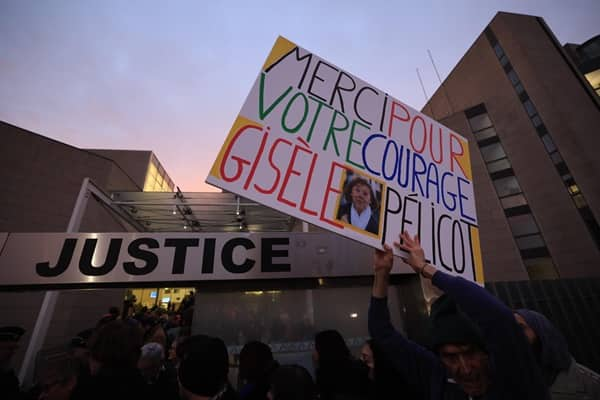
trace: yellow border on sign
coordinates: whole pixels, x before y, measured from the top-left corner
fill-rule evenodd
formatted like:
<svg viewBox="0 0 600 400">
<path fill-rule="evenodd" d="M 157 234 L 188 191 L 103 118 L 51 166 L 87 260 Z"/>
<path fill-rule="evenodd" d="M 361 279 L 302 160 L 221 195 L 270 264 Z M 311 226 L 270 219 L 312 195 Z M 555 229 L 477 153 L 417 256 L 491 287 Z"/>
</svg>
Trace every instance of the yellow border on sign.
<svg viewBox="0 0 600 400">
<path fill-rule="evenodd" d="M 475 273 L 475 280 L 482 285 L 485 283 L 484 278 L 482 258 L 480 243 L 479 230 L 476 226 L 470 226 L 470 230 L 472 241 L 472 246 L 474 267 Z"/>
<path fill-rule="evenodd" d="M 296 44 L 279 35 L 272 49 L 263 66 L 262 70 L 264 71 L 283 57 L 295 48 L 298 47 Z"/>
<path fill-rule="evenodd" d="M 218 154 L 217 158 L 214 163 L 210 171 L 210 175 L 221 180 L 222 178 L 220 174 L 220 166 L 222 162 L 224 155 L 226 149 L 229 148 L 230 143 L 233 137 L 239 130 L 242 126 L 249 125 L 254 125 L 258 126 L 262 128 L 263 125 L 240 115 L 238 115 L 227 137 Z"/>
<path fill-rule="evenodd" d="M 457 135 L 453 136 L 460 140 L 464 152 L 461 156 L 457 157 L 457 160 L 463 169 L 467 179 L 471 181 L 473 180 L 472 175 L 472 169 L 470 159 L 470 150 L 468 141 Z"/>
</svg>

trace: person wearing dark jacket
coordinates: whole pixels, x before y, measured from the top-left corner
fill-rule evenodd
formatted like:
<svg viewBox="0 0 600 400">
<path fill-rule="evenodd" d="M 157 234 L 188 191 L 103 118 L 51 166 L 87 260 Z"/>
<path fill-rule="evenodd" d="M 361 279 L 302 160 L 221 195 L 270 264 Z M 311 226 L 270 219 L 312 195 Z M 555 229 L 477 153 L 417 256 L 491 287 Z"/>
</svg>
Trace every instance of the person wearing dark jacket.
<svg viewBox="0 0 600 400">
<path fill-rule="evenodd" d="M 91 376 L 86 381 L 78 381 L 70 399 L 77 400 L 92 400 L 148 398 L 150 392 L 142 376 L 137 367 L 142 341 L 142 330 L 133 320 L 115 320 L 102 326 L 93 334 L 89 344 L 90 352 L 90 370 Z"/>
<path fill-rule="evenodd" d="M 317 393 L 315 385 L 309 372 L 304 367 L 297 365 L 286 365 L 277 368 L 271 375 L 270 380 L 270 388 L 268 394 L 269 400 L 317 400 Z"/>
<path fill-rule="evenodd" d="M 178 377 L 181 400 L 237 400 L 238 396 L 228 382 L 229 362 L 227 349 L 224 342 L 219 338 L 202 335 L 189 336 L 180 346 L 182 356 L 178 370 Z"/>
<path fill-rule="evenodd" d="M 537 361 L 542 371 L 545 383 L 549 387 L 552 399 L 600 399 L 600 376 L 594 372 L 577 363 L 573 358 L 568 348 L 567 341 L 560 331 L 543 315 L 535 311 L 527 309 L 517 309 L 515 313 L 515 319 L 522 328 L 524 333 L 532 347 Z"/>
<path fill-rule="evenodd" d="M 240 386 L 239 394 L 240 400 L 266 400 L 269 387 L 269 382 L 270 376 L 279 365 L 274 359 L 271 349 L 267 344 L 259 341 L 250 341 L 244 345 L 239 356 L 239 376 Z"/>
<path fill-rule="evenodd" d="M 315 350 L 313 353 L 313 357 L 316 367 L 316 383 L 320 396 L 320 400 L 355 400 L 368 398 L 370 385 L 368 377 L 368 368 L 360 361 L 353 358 L 343 338 L 339 332 L 334 330 L 327 330 L 319 332 L 315 336 Z"/>
<path fill-rule="evenodd" d="M 391 248 L 385 244 L 385 251 L 376 251 L 374 259 L 375 276 L 369 314 L 369 330 L 372 337 L 381 343 L 395 368 L 406 381 L 416 385 L 420 398 L 440 400 L 467 399 L 549 399 L 549 395 L 530 347 L 520 327 L 516 324 L 511 310 L 481 287 L 460 277 L 454 277 L 438 270 L 425 262 L 424 252 L 417 237 L 412 237 L 405 232 L 400 235 L 402 242 L 393 244 L 408 253 L 406 261 L 414 270 L 446 294 L 432 305 L 432 331 L 434 339 L 434 352 L 426 349 L 402 336 L 392 326 L 387 305 L 387 293 L 390 271 L 393 264 L 393 254 Z"/>
<path fill-rule="evenodd" d="M 361 352 L 361 360 L 366 364 L 369 369 L 369 378 L 371 381 L 370 397 L 375 400 L 382 400 L 398 398 L 398 392 L 402 393 L 401 400 L 410 400 L 416 398 L 414 388 L 399 375 L 395 370 L 384 349 L 377 341 L 370 339 L 363 345 Z"/>
</svg>

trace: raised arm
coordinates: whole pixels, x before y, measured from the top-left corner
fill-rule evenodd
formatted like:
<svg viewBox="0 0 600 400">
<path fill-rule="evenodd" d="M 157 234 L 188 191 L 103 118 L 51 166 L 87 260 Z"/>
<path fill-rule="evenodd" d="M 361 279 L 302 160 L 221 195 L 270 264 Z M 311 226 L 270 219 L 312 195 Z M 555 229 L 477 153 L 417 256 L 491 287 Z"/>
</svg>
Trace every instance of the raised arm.
<svg viewBox="0 0 600 400">
<path fill-rule="evenodd" d="M 407 339 L 395 330 L 390 320 L 389 310 L 387 304 L 387 298 L 390 274 L 393 263 L 393 254 L 391 248 L 385 246 L 385 251 L 376 250 L 374 258 L 374 278 L 371 301 L 369 311 L 369 330 L 371 337 L 380 343 L 390 361 L 407 382 L 411 382 L 423 390 L 429 390 L 433 369 L 441 367 L 438 360 L 430 351 Z"/>
<path fill-rule="evenodd" d="M 455 277 L 440 271 L 426 262 L 423 250 L 418 237 L 412 237 L 405 231 L 400 237 L 402 242 L 394 242 L 395 246 L 407 252 L 408 256 L 405 260 L 414 270 L 426 279 L 430 279 L 434 286 L 448 294 L 474 322 L 478 324 L 485 334 L 500 334 L 497 329 L 498 326 L 514 325 L 517 331 L 519 328 L 516 324 L 511 310 L 498 299 L 482 287 L 460 277 Z M 484 332 L 490 328 L 493 332 Z"/>
<path fill-rule="evenodd" d="M 402 243 L 394 243 L 395 246 L 407 252 L 408 256 L 405 261 L 418 273 L 427 279 L 453 299 L 465 314 L 480 327 L 484 336 L 486 349 L 492 357 L 495 368 L 495 382 L 503 387 L 514 398 L 542 399 L 547 398 L 547 392 L 532 351 L 515 319 L 511 310 L 498 299 L 482 287 L 460 277 L 455 277 L 447 274 L 426 263 L 423 250 L 417 237 L 412 238 L 405 232 L 401 235 Z"/>
</svg>

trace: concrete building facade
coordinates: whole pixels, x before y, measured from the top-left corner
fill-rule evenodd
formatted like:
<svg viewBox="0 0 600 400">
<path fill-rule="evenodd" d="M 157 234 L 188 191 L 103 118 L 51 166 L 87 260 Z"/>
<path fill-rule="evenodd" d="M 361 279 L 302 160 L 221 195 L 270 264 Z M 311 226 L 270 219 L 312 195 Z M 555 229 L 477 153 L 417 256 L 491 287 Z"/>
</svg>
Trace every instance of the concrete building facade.
<svg viewBox="0 0 600 400">
<path fill-rule="evenodd" d="M 66 232 L 84 179 L 88 177 L 100 188 L 107 193 L 115 191 L 142 191 L 150 173 L 150 164 L 161 165 L 151 151 L 120 151 L 84 150 L 65 144 L 0 121 L 0 137 L 3 144 L 0 148 L 0 178 L 3 183 L 3 189 L 0 195 L 0 232 Z M 92 289 L 88 290 L 61 290 L 55 308 L 61 311 L 54 313 L 42 347 L 49 348 L 64 344 L 66 340 L 82 330 L 94 326 L 110 305 L 122 306 L 124 289 Z M 0 320 L 3 325 L 18 325 L 26 329 L 20 348 L 13 361 L 15 365 L 20 365 L 28 345 L 44 296 L 44 291 L 8 292 L 0 292 Z M 99 202 L 88 201 L 78 232 L 119 232 L 132 231 L 131 227 Z M 165 172 L 163 181 L 174 184 Z"/>
<path fill-rule="evenodd" d="M 600 179 L 600 158 L 596 155 L 600 141 L 600 105 L 598 96 L 556 39 L 542 18 L 508 13 L 498 13 L 473 44 L 425 106 L 422 111 L 469 139 L 486 282 L 600 276 Z"/>
</svg>

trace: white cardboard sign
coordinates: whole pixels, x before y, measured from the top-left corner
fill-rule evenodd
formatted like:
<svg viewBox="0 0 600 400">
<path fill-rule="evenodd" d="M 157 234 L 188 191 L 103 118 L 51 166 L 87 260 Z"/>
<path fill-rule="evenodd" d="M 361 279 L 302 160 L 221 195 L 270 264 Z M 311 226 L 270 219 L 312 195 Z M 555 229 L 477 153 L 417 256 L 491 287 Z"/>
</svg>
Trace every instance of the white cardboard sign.
<svg viewBox="0 0 600 400">
<path fill-rule="evenodd" d="M 333 232 L 376 248 L 396 241 L 403 230 L 419 235 L 428 260 L 439 269 L 483 283 L 476 212 L 468 143 L 465 138 L 386 93 L 284 38 L 279 36 L 255 82 L 211 170 L 206 182 L 273 208 Z"/>
</svg>

